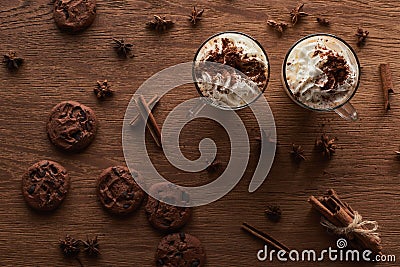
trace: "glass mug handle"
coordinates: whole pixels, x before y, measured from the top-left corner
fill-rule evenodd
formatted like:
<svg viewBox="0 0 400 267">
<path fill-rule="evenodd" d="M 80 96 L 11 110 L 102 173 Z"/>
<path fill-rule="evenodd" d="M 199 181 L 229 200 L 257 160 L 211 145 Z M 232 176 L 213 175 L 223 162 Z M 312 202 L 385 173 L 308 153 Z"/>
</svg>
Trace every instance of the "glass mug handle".
<svg viewBox="0 0 400 267">
<path fill-rule="evenodd" d="M 340 107 L 335 109 L 334 111 L 341 117 L 344 119 L 351 121 L 355 121 L 358 119 L 358 115 L 356 109 L 349 103 L 351 102 L 347 102 L 347 103 Z"/>
<path fill-rule="evenodd" d="M 207 104 L 205 100 L 201 99 L 198 99 L 198 103 L 195 104 L 188 112 L 186 116 L 189 119 L 194 119 L 203 109 Z"/>
</svg>

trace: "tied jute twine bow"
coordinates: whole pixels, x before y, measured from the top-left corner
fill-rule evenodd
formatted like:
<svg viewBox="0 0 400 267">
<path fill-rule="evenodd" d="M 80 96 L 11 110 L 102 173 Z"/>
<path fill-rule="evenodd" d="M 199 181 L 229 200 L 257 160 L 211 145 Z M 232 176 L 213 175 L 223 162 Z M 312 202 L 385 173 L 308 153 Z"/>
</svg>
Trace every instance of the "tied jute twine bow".
<svg viewBox="0 0 400 267">
<path fill-rule="evenodd" d="M 323 217 L 321 219 L 321 225 L 327 228 L 337 235 L 343 235 L 347 237 L 354 233 L 356 233 L 365 236 L 375 238 L 379 238 L 379 233 L 377 232 L 378 228 L 378 223 L 375 221 L 364 221 L 362 220 L 362 216 L 356 211 L 354 211 L 354 217 L 353 222 L 348 225 L 347 227 L 338 227 L 333 224 Z"/>
</svg>

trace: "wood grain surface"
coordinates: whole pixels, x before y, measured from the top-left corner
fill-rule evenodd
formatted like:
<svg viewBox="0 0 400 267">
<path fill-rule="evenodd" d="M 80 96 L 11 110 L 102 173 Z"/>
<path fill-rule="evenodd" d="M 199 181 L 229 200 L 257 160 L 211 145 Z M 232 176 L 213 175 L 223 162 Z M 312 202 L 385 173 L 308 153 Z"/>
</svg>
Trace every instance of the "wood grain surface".
<svg viewBox="0 0 400 267">
<path fill-rule="evenodd" d="M 264 245 L 239 229 L 243 220 L 274 236 L 291 248 L 320 250 L 336 245 L 336 238 L 328 234 L 319 224 L 319 215 L 311 210 L 307 200 L 310 195 L 320 195 L 332 187 L 367 219 L 378 220 L 385 254 L 400 256 L 399 238 L 400 190 L 400 162 L 393 152 L 399 148 L 400 102 L 397 95 L 400 90 L 400 27 L 397 21 L 400 14 L 400 1 L 373 0 L 305 1 L 305 11 L 311 14 L 294 27 L 289 28 L 281 38 L 265 23 L 269 19 L 290 21 L 289 11 L 297 5 L 297 1 L 225 0 L 208 1 L 148 0 L 98 0 L 98 16 L 91 27 L 79 35 L 64 34 L 54 25 L 51 0 L 3 0 L 0 4 L 0 53 L 13 49 L 26 60 L 23 66 L 17 73 L 9 73 L 4 66 L 0 70 L 0 266 L 79 266 L 76 261 L 63 259 L 57 241 L 68 233 L 76 238 L 98 235 L 102 254 L 97 260 L 80 256 L 84 266 L 154 266 L 154 251 L 162 235 L 151 228 L 147 222 L 143 209 L 126 218 L 115 218 L 101 208 L 95 193 L 95 182 L 103 168 L 124 163 L 121 141 L 122 120 L 133 92 L 151 75 L 167 67 L 191 60 L 200 44 L 208 37 L 220 31 L 233 30 L 249 34 L 258 40 L 267 51 L 271 64 L 271 81 L 265 93 L 275 118 L 279 143 L 273 167 L 262 187 L 254 193 L 248 193 L 247 189 L 258 159 L 256 142 L 257 124 L 249 108 L 237 112 L 245 122 L 251 141 L 252 154 L 244 177 L 235 189 L 219 201 L 195 209 L 193 220 L 183 230 L 199 237 L 206 248 L 209 267 L 272 266 L 311 266 L 308 262 L 298 263 L 258 262 L 256 254 Z M 360 114 L 360 120 L 352 123 L 343 120 L 333 113 L 312 113 L 294 104 L 286 95 L 280 82 L 280 68 L 286 52 L 294 42 L 305 35 L 318 32 L 332 33 L 348 41 L 356 50 L 363 68 L 361 85 L 352 102 Z M 101 122 L 94 144 L 80 154 L 65 154 L 55 149 L 46 138 L 45 125 L 49 111 L 58 101 L 76 100 L 93 108 Z M 59 162 L 67 168 L 72 179 L 72 187 L 63 205 L 52 214 L 40 214 L 27 208 L 20 191 L 21 176 L 30 165 L 41 159 L 51 159 Z M 218 157 L 225 166 L 228 161 L 229 142 L 222 127 L 211 121 L 197 120 L 186 126 L 181 135 L 181 150 L 191 160 L 199 156 L 198 144 L 205 136 L 214 139 L 218 146 Z M 173 107 L 197 94 L 193 86 L 187 85 L 172 91 L 162 99 L 155 112 L 155 119 L 161 124 Z M 192 174 L 177 171 L 161 156 L 155 155 L 154 161 L 160 171 L 173 181 L 203 183 L 216 178 L 218 174 L 209 175 L 206 171 Z M 384 112 L 378 65 L 386 62 L 392 65 L 395 88 L 390 112 Z M 314 150 L 314 139 L 323 132 L 338 138 L 339 148 L 331 161 L 324 161 Z M 155 14 L 165 15 L 176 22 L 175 27 L 166 33 L 158 34 L 147 30 L 144 25 Z M 122 38 L 134 44 L 134 58 L 126 60 L 118 58 L 111 44 L 111 37 Z M 99 102 L 93 93 L 96 80 L 109 79 L 115 91 L 115 97 Z M 284 212 L 279 224 L 268 221 L 263 212 L 269 203 L 278 203 Z M 303 145 L 307 161 L 296 165 L 289 156 L 292 142 Z M 195 28 L 190 25 L 187 18 L 194 4 L 205 9 L 204 18 Z M 355 33 L 359 26 L 371 31 L 366 46 L 357 49 Z M 324 16 L 332 22 L 329 28 L 317 25 L 315 16 Z M 315 266 L 339 266 L 334 262 L 322 262 Z M 148 149 L 156 151 L 155 145 L 149 140 Z M 345 266 L 364 266 L 364 264 L 342 264 Z M 390 263 L 378 265 L 398 266 Z"/>
</svg>

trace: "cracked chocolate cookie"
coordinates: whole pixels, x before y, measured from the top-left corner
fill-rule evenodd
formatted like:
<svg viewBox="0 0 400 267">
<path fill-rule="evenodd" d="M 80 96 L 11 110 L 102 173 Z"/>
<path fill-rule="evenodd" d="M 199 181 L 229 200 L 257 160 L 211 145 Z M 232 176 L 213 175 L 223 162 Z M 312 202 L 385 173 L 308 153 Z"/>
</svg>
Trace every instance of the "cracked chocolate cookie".
<svg viewBox="0 0 400 267">
<path fill-rule="evenodd" d="M 139 177 L 139 172 L 134 172 L 130 173 L 129 168 L 122 166 L 114 166 L 106 169 L 102 172 L 98 180 L 97 189 L 97 193 L 100 201 L 104 207 L 106 209 L 114 214 L 123 215 L 133 212 L 139 208 L 145 195 L 144 191 L 137 185 L 132 175 L 138 177 Z"/>
<path fill-rule="evenodd" d="M 27 204 L 32 208 L 43 211 L 48 211 L 56 209 L 62 202 L 66 196 L 70 185 L 70 179 L 65 168 L 58 163 L 48 160 L 42 160 L 32 165 L 22 177 L 22 194 Z"/>
<path fill-rule="evenodd" d="M 63 150 L 77 152 L 82 150 L 88 146 L 93 140 L 97 131 L 97 127 L 98 123 L 94 111 L 86 106 L 74 101 L 66 101 L 58 104 L 52 110 L 47 125 L 47 133 L 50 140 L 55 146 Z"/>
<path fill-rule="evenodd" d="M 175 184 L 168 182 L 160 182 L 162 183 L 157 183 L 150 186 L 149 191 L 150 195 L 151 195 L 157 199 L 162 201 L 171 205 L 184 207 L 189 205 L 190 203 L 190 195 Z"/>
<path fill-rule="evenodd" d="M 82 31 L 90 26 L 93 22 L 96 16 L 96 0 L 55 0 L 54 5 L 54 19 L 56 24 L 59 28 L 64 30 L 70 32 L 74 33 Z"/>
<path fill-rule="evenodd" d="M 158 199 L 149 196 L 145 206 L 145 210 L 149 223 L 156 229 L 167 232 L 174 231 L 181 228 L 190 220 L 192 213 L 192 208 L 186 207 L 180 207 L 188 203 L 189 203 L 189 197 L 187 193 L 179 189 L 171 183 L 159 183 L 150 187 L 150 193 Z M 173 203 L 175 205 L 168 205 Z M 161 201 L 169 203 L 167 204 Z"/>
<path fill-rule="evenodd" d="M 200 267 L 204 266 L 206 259 L 206 254 L 204 249 L 200 241 L 195 237 L 191 235 L 183 233 L 175 233 L 166 236 L 162 238 L 157 248 L 155 258 L 157 267 Z"/>
<path fill-rule="evenodd" d="M 159 230 L 168 232 L 177 230 L 181 228 L 190 220 L 192 212 L 191 208 L 173 206 L 159 201 L 149 196 L 145 208 L 146 215 L 149 222 L 154 228 Z"/>
</svg>

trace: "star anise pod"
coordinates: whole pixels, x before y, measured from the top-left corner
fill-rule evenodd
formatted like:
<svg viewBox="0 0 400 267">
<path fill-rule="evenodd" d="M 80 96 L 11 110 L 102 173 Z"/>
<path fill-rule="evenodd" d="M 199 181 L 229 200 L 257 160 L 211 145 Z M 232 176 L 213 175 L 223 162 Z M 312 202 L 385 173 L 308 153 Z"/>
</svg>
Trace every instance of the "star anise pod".
<svg viewBox="0 0 400 267">
<path fill-rule="evenodd" d="M 60 247 L 65 257 L 73 257 L 78 255 L 80 251 L 80 241 L 78 240 L 76 240 L 68 235 L 62 241 L 60 238 Z"/>
<path fill-rule="evenodd" d="M 276 205 L 268 205 L 266 211 L 265 209 L 265 213 L 268 219 L 274 222 L 278 222 L 280 220 L 282 213 L 282 211 L 280 207 Z"/>
<path fill-rule="evenodd" d="M 360 46 L 358 47 L 365 45 L 367 37 L 368 37 L 369 33 L 370 32 L 365 30 L 365 32 L 362 28 L 358 28 L 357 33 L 355 35 L 357 38 L 357 46 Z"/>
<path fill-rule="evenodd" d="M 192 11 L 190 16 L 189 14 L 189 21 L 195 25 L 197 21 L 201 20 L 201 17 L 204 11 L 204 9 L 200 10 L 202 11 L 197 11 L 195 5 Z"/>
<path fill-rule="evenodd" d="M 211 173 L 215 172 L 219 170 L 221 164 L 218 160 L 214 160 L 206 169 L 209 173 Z"/>
<path fill-rule="evenodd" d="M 158 31 L 164 31 L 170 28 L 174 25 L 174 22 L 171 20 L 167 20 L 166 17 L 162 17 L 157 15 L 154 15 L 154 20 L 149 22 L 146 24 L 148 28 Z"/>
<path fill-rule="evenodd" d="M 9 51 L 8 53 L 4 55 L 3 62 L 9 70 L 17 70 L 23 63 L 24 59 L 17 56 L 15 51 Z"/>
<path fill-rule="evenodd" d="M 125 43 L 124 39 L 119 40 L 114 38 L 113 37 L 113 41 L 115 45 L 114 47 L 117 52 L 117 53 L 119 56 L 127 58 L 129 56 L 130 58 L 134 57 L 134 53 L 133 55 L 132 50 L 133 45 L 129 43 Z"/>
<path fill-rule="evenodd" d="M 267 145 L 268 144 L 273 144 L 277 145 L 278 143 L 276 139 L 277 138 L 273 138 L 271 132 L 268 132 L 268 134 L 263 130 L 261 130 L 261 134 L 260 135 L 255 137 L 254 139 L 257 143 L 260 149 L 261 149 L 262 141 L 264 139 Z"/>
<path fill-rule="evenodd" d="M 290 13 L 292 24 L 294 25 L 298 22 L 301 17 L 308 16 L 308 14 L 307 13 L 302 11 L 303 7 L 304 7 L 304 3 L 300 3 L 295 9 L 292 9 L 292 11 Z"/>
<path fill-rule="evenodd" d="M 84 249 L 84 252 L 89 256 L 98 256 L 100 253 L 100 249 L 98 241 L 97 236 L 95 238 L 91 239 L 87 237 L 87 239 L 86 241 L 82 241 Z"/>
<path fill-rule="evenodd" d="M 290 152 L 291 155 L 295 161 L 300 162 L 302 160 L 306 160 L 305 156 L 304 155 L 304 150 L 301 145 L 292 144 L 292 150 Z"/>
<path fill-rule="evenodd" d="M 322 134 L 321 137 L 316 139 L 315 146 L 321 153 L 322 151 L 323 156 L 329 159 L 331 158 L 332 154 L 334 154 L 337 147 L 335 143 L 334 142 L 338 139 L 336 138 L 329 138 L 329 136 L 325 134 Z"/>
<path fill-rule="evenodd" d="M 94 87 L 94 92 L 97 98 L 100 99 L 105 99 L 103 98 L 112 96 L 113 92 L 111 89 L 111 85 L 109 84 L 107 80 L 102 81 L 104 82 L 98 81 L 97 80 L 97 84 L 95 88 Z"/>
<path fill-rule="evenodd" d="M 324 26 L 328 26 L 330 25 L 330 21 L 325 18 L 317 17 L 316 20 L 320 25 Z"/>
<path fill-rule="evenodd" d="M 272 137 L 272 133 L 268 131 L 268 135 L 262 128 L 260 134 L 253 139 L 257 142 L 257 152 L 261 155 L 262 152 L 270 149 L 270 146 L 277 146 L 278 144 L 276 137 Z M 262 146 L 265 145 L 265 147 Z"/>
<path fill-rule="evenodd" d="M 281 35 L 288 26 L 288 24 L 283 22 L 278 22 L 274 20 L 269 20 L 268 19 L 267 24 L 272 27 Z"/>
</svg>

